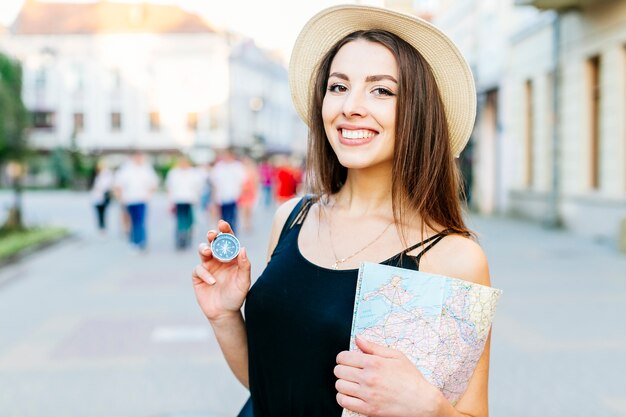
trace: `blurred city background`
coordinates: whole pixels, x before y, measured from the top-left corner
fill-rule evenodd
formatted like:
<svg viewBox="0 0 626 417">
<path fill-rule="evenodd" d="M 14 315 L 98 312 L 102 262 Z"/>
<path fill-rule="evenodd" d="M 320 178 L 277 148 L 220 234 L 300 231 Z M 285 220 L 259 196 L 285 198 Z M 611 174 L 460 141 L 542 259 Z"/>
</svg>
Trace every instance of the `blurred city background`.
<svg viewBox="0 0 626 417">
<path fill-rule="evenodd" d="M 196 248 L 220 216 L 220 207 L 237 210 L 236 229 L 253 262 L 253 280 L 262 271 L 273 211 L 281 201 L 303 193 L 307 129 L 292 107 L 287 76 L 289 53 L 299 29 L 316 12 L 333 4 L 356 3 L 383 6 L 422 16 L 451 35 L 469 61 L 478 89 L 478 112 L 474 134 L 458 161 L 465 178 L 469 224 L 477 233 L 490 261 L 493 285 L 504 290 L 493 327 L 490 391 L 491 415 L 497 417 L 626 416 L 626 190 L 626 0 L 507 0 L 267 1 L 235 0 L 84 1 L 0 0 L 0 416 L 5 417 L 221 417 L 236 416 L 248 395 L 231 374 L 194 299 L 190 275 L 197 261 Z M 230 192 L 216 192 L 215 184 L 227 184 Z"/>
</svg>

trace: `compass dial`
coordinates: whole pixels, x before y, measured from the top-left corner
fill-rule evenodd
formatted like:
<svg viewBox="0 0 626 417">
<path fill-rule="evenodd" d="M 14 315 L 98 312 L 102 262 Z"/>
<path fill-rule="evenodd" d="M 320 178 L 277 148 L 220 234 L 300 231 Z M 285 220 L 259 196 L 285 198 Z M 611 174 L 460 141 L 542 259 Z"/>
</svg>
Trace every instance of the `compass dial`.
<svg viewBox="0 0 626 417">
<path fill-rule="evenodd" d="M 226 233 L 219 233 L 213 241 L 211 245 L 211 249 L 215 258 L 222 262 L 228 262 L 236 258 L 239 252 L 240 248 L 240 244 L 238 240 L 234 235 Z"/>
</svg>

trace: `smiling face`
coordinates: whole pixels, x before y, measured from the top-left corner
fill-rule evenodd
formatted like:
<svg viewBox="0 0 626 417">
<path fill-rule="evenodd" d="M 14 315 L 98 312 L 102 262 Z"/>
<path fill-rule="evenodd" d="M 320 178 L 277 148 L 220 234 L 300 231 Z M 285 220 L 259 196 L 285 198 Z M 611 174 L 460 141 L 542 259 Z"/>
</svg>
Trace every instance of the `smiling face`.
<svg viewBox="0 0 626 417">
<path fill-rule="evenodd" d="M 391 166 L 395 140 L 396 108 L 398 88 L 398 65 L 394 56 L 386 47 L 378 43 L 361 39 L 357 39 L 342 46 L 335 56 L 330 67 L 326 93 L 323 100 L 322 113 L 324 128 L 330 144 L 342 166 L 349 168 L 366 168 L 383 164 Z"/>
</svg>

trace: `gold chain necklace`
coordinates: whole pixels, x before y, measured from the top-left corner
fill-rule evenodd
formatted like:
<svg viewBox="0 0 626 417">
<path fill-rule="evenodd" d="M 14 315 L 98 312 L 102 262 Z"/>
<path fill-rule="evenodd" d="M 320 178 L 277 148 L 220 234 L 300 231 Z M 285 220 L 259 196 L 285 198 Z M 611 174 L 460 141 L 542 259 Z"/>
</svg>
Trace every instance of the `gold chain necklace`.
<svg viewBox="0 0 626 417">
<path fill-rule="evenodd" d="M 336 261 L 332 264 L 331 269 L 336 270 L 338 269 L 339 264 L 341 264 L 352 258 L 371 246 L 375 242 L 385 233 L 394 222 L 394 221 L 390 222 L 382 231 L 382 232 L 366 245 L 358 250 L 352 254 L 346 257 L 340 259 L 336 254 L 335 249 L 333 244 L 332 231 L 332 226 L 330 220 L 330 215 L 328 215 L 329 231 L 330 244 L 333 255 Z"/>
</svg>

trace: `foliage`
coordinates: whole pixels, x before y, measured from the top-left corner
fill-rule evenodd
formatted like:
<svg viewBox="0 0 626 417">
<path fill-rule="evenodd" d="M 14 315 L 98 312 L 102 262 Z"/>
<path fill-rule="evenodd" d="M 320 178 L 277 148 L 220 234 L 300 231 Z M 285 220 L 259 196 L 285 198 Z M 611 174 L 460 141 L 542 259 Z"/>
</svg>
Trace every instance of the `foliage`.
<svg viewBox="0 0 626 417">
<path fill-rule="evenodd" d="M 57 181 L 57 186 L 60 188 L 65 188 L 69 186 L 72 178 L 73 165 L 70 153 L 66 150 L 60 147 L 57 147 L 52 150 L 50 157 L 51 171 L 52 169 L 53 174 Z"/>
<path fill-rule="evenodd" d="M 9 232 L 3 232 L 0 236 L 0 261 L 8 259 L 26 250 L 31 250 L 52 242 L 65 237 L 68 233 L 66 229 L 49 227 L 50 228 L 33 228 L 21 231 Z"/>
<path fill-rule="evenodd" d="M 88 187 L 94 174 L 95 166 L 95 157 L 86 155 L 78 151 L 61 147 L 57 147 L 52 150 L 49 160 L 49 167 L 51 171 L 56 179 L 56 186 L 60 188 L 73 188 L 84 189 Z"/>
<path fill-rule="evenodd" d="M 8 163 L 13 166 L 11 179 L 14 192 L 14 203 L 2 229 L 19 231 L 24 229 L 21 213 L 21 185 L 23 170 L 23 164 L 28 152 L 26 141 L 26 133 L 28 113 L 21 99 L 22 87 L 22 69 L 19 63 L 0 53 L 0 166 Z"/>
<path fill-rule="evenodd" d="M 28 122 L 28 113 L 21 99 L 22 83 L 22 71 L 19 63 L 0 53 L 0 164 L 9 160 L 18 161 L 22 161 L 27 154 L 26 137 L 25 133 Z"/>
</svg>

